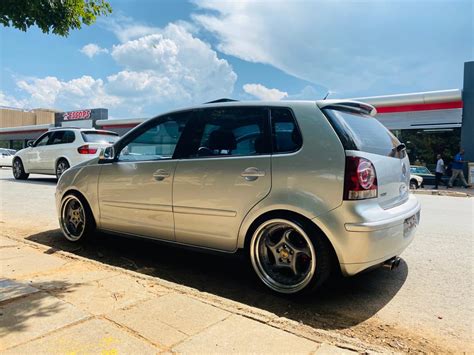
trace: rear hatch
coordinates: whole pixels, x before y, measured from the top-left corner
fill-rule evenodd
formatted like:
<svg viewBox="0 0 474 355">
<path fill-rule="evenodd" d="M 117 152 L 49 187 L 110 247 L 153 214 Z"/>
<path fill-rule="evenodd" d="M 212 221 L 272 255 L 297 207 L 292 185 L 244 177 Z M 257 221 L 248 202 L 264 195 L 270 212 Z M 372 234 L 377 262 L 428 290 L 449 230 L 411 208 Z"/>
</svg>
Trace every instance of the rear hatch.
<svg viewBox="0 0 474 355">
<path fill-rule="evenodd" d="M 118 134 L 114 132 L 109 131 L 97 130 L 91 130 L 89 131 L 81 131 L 82 138 L 85 144 L 78 148 L 80 154 L 90 154 L 99 155 L 101 148 L 105 148 L 112 145 L 120 138 Z"/>
<path fill-rule="evenodd" d="M 340 138 L 346 152 L 346 156 L 354 156 L 366 158 L 372 163 L 375 168 L 377 180 L 378 193 L 376 198 L 380 206 L 385 209 L 397 206 L 407 200 L 409 192 L 410 165 L 405 146 L 386 128 L 375 118 L 376 110 L 371 106 L 363 103 L 350 101 L 320 101 L 318 104 Z"/>
</svg>

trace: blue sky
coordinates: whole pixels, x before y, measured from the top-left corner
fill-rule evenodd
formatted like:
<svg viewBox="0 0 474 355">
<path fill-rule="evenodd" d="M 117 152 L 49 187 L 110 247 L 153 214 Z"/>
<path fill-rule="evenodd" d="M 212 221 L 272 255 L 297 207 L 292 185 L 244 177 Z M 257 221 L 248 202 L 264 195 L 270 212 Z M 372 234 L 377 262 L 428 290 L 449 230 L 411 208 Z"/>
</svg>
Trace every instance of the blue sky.
<svg viewBox="0 0 474 355">
<path fill-rule="evenodd" d="M 113 15 L 98 20 L 96 24 L 71 33 L 67 38 L 44 34 L 32 27 L 26 33 L 10 28 L 1 28 L 1 70 L 0 105 L 26 108 L 49 107 L 64 110 L 99 107 L 107 107 L 111 117 L 149 117 L 167 110 L 224 97 L 250 100 L 317 99 L 332 91 L 331 97 L 358 97 L 457 88 L 462 87 L 463 63 L 474 58 L 474 1 L 431 1 L 366 1 L 216 1 L 212 0 L 172 1 L 116 1 L 112 0 Z"/>
</svg>

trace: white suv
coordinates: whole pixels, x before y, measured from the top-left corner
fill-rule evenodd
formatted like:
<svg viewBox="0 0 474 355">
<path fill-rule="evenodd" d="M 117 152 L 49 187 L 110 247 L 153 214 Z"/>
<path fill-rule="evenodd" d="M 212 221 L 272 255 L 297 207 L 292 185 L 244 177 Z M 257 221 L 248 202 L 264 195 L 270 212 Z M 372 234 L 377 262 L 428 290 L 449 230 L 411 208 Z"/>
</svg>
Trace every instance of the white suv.
<svg viewBox="0 0 474 355">
<path fill-rule="evenodd" d="M 35 141 L 28 142 L 28 147 L 17 152 L 13 159 L 13 174 L 16 179 L 27 179 L 30 173 L 54 175 L 59 179 L 63 172 L 70 167 L 82 162 L 86 161 L 99 155 L 101 149 L 109 146 L 119 139 L 118 133 L 103 130 L 70 128 L 59 128 L 47 132 L 42 135 Z"/>
</svg>

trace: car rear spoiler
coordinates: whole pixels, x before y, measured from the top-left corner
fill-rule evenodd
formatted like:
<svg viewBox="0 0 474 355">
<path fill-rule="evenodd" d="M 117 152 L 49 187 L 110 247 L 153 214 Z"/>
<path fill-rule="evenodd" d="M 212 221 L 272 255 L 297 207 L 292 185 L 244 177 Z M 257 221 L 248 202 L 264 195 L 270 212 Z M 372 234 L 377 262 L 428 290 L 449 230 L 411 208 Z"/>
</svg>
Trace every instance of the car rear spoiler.
<svg viewBox="0 0 474 355">
<path fill-rule="evenodd" d="M 317 106 L 321 109 L 330 109 L 348 112 L 356 114 L 360 114 L 369 115 L 373 117 L 378 113 L 375 107 L 369 104 L 357 101 L 345 100 L 322 100 L 316 102 Z"/>
</svg>

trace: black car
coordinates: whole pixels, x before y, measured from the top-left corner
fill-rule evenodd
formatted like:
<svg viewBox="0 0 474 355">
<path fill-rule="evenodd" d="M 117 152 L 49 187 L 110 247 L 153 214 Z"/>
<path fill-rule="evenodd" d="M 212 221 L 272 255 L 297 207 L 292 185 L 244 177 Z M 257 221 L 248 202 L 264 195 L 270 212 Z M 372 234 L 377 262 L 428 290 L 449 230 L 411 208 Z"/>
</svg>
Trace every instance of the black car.
<svg viewBox="0 0 474 355">
<path fill-rule="evenodd" d="M 427 167 L 423 166 L 413 166 L 413 164 L 410 168 L 410 173 L 413 174 L 419 175 L 419 176 L 423 177 L 423 183 L 421 187 L 424 187 L 424 185 L 435 185 L 435 174 L 432 173 Z M 441 185 L 447 185 L 449 180 L 448 176 L 444 175 L 441 180 Z"/>
</svg>

